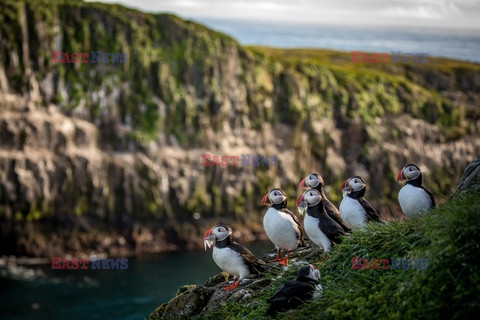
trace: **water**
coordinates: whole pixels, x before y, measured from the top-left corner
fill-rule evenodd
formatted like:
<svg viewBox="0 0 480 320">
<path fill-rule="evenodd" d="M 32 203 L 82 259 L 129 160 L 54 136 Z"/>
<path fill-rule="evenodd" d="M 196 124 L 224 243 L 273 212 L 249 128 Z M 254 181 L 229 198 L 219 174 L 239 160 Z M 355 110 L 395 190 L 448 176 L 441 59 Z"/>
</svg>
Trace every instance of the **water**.
<svg viewBox="0 0 480 320">
<path fill-rule="evenodd" d="M 457 30 L 404 27 L 337 26 L 333 25 L 286 24 L 271 22 L 212 19 L 213 18 L 196 18 L 195 20 L 211 28 L 227 34 L 238 40 L 242 45 L 258 45 L 287 48 L 315 48 L 332 49 L 346 51 L 358 51 L 381 52 L 399 51 L 413 53 L 427 53 L 431 56 L 437 56 L 476 62 L 480 62 L 480 30 Z"/>
<path fill-rule="evenodd" d="M 26 320 L 61 319 L 118 320 L 141 319 L 148 316 L 157 306 L 173 297 L 180 286 L 187 284 L 202 284 L 210 277 L 219 273 L 220 269 L 213 262 L 210 252 L 201 251 L 179 252 L 129 259 L 127 270 L 51 270 L 50 265 L 36 266 L 15 266 L 0 268 L 0 319 L 5 320 L 22 319 Z M 257 256 L 273 249 L 272 243 L 260 242 L 247 246 Z"/>
</svg>

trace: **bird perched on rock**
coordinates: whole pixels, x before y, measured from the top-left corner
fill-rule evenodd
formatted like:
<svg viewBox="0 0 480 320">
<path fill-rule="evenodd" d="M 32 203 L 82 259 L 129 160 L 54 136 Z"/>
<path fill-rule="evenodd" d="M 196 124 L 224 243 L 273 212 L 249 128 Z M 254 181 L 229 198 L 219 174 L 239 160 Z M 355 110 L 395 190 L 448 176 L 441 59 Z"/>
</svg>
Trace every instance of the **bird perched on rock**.
<svg viewBox="0 0 480 320">
<path fill-rule="evenodd" d="M 325 252 L 330 252 L 333 243 L 341 243 L 340 235 L 346 235 L 346 233 L 342 227 L 326 213 L 323 203 L 323 199 L 319 191 L 311 189 L 306 191 L 297 198 L 297 207 L 306 207 L 306 213 L 304 221 L 304 225 L 306 233 L 310 239 L 318 246 L 322 246 Z"/>
<path fill-rule="evenodd" d="M 348 179 L 342 184 L 341 189 L 345 195 L 339 206 L 341 218 L 353 229 L 361 228 L 365 226 L 368 221 L 381 221 L 376 211 L 368 201 L 364 197 L 366 190 L 366 184 L 362 177 L 355 176 Z"/>
<path fill-rule="evenodd" d="M 436 206 L 434 197 L 433 197 L 432 193 L 422 186 L 422 173 L 418 166 L 414 164 L 408 164 L 398 172 L 397 181 L 406 181 L 404 185 L 399 192 L 398 199 L 403 212 L 407 218 L 411 218 Z"/>
<path fill-rule="evenodd" d="M 300 246 L 304 246 L 303 231 L 298 219 L 292 212 L 287 209 L 287 197 L 284 191 L 278 188 L 274 188 L 267 193 L 261 200 L 261 205 L 271 205 L 264 216 L 263 223 L 265 231 L 269 239 L 273 242 L 277 249 L 277 258 L 267 262 L 278 262 L 280 265 L 287 266 L 290 251 Z M 287 250 L 286 258 L 281 258 L 281 250 Z"/>
<path fill-rule="evenodd" d="M 314 293 L 320 274 L 320 273 L 313 264 L 300 268 L 296 280 L 289 281 L 282 285 L 274 295 L 266 301 L 271 304 L 266 312 L 267 315 L 274 316 L 279 312 L 291 309 L 296 308 L 306 301 L 311 299 Z"/>
<path fill-rule="evenodd" d="M 212 257 L 216 264 L 224 271 L 234 276 L 232 285 L 225 287 L 224 290 L 227 291 L 234 289 L 246 278 L 252 274 L 257 274 L 263 271 L 266 264 L 265 262 L 256 258 L 250 251 L 240 244 L 235 242 L 233 239 L 232 229 L 228 226 L 224 225 L 219 225 L 206 231 L 204 235 L 204 240 L 205 250 L 211 246 L 214 245 Z"/>
<path fill-rule="evenodd" d="M 321 194 L 325 211 L 330 217 L 332 219 L 340 225 L 345 232 L 350 232 L 351 230 L 350 226 L 343 221 L 338 209 L 336 208 L 334 204 L 330 202 L 327 198 L 324 190 L 325 186 L 323 179 L 318 173 L 311 173 L 300 182 L 298 187 L 301 189 L 311 189 L 309 188 L 316 189 Z"/>
</svg>

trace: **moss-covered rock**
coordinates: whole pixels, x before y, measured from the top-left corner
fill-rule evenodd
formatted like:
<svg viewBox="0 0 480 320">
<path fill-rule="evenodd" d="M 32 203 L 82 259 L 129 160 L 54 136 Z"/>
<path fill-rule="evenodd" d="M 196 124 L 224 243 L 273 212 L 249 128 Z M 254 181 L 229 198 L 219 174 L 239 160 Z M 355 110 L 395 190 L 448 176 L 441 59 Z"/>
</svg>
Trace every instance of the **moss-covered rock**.
<svg viewBox="0 0 480 320">
<path fill-rule="evenodd" d="M 455 194 L 463 193 L 470 190 L 480 188 L 480 158 L 478 158 L 471 162 L 465 169 L 455 192 Z"/>
</svg>

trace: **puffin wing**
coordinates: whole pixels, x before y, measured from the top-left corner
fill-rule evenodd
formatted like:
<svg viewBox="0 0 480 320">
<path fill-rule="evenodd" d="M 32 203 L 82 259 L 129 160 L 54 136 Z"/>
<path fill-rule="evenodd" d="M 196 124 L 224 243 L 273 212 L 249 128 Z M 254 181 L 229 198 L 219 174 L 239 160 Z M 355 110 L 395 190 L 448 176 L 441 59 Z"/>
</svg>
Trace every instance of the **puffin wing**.
<svg viewBox="0 0 480 320">
<path fill-rule="evenodd" d="M 290 299 L 285 292 L 289 292 L 291 288 L 295 283 L 296 282 L 294 279 L 283 284 L 272 297 L 267 300 L 267 302 L 271 304 L 266 312 L 266 314 L 267 314 L 271 316 L 275 316 L 277 312 L 281 311 L 286 310 L 289 308 L 289 299 Z"/>
<path fill-rule="evenodd" d="M 433 208 L 436 207 L 435 199 L 434 198 L 432 193 L 424 187 L 422 186 L 420 187 L 426 192 L 429 197 L 431 201 L 432 205 L 431 207 Z"/>
<path fill-rule="evenodd" d="M 313 292 L 314 286 L 308 283 L 295 280 L 291 280 L 282 285 L 276 293 L 270 298 L 266 301 L 271 303 L 273 302 L 288 301 L 293 298 L 297 298 L 301 300 L 305 300 L 310 299 L 309 294 Z"/>
<path fill-rule="evenodd" d="M 325 196 L 323 200 L 324 206 L 324 208 L 329 217 L 342 227 L 343 231 L 347 232 L 351 231 L 351 229 L 343 220 L 340 215 L 340 213 L 338 209 L 328 200 Z"/>
<path fill-rule="evenodd" d="M 273 302 L 285 299 L 286 297 L 287 296 L 283 293 L 286 292 L 288 292 L 289 288 L 293 286 L 294 285 L 296 281 L 294 280 L 290 280 L 292 281 L 288 281 L 281 286 L 279 288 L 275 294 L 270 298 L 266 301 L 269 302 Z"/>
<path fill-rule="evenodd" d="M 291 216 L 294 222 L 294 227 L 297 239 L 299 239 L 301 247 L 306 245 L 303 235 L 303 229 L 297 216 L 292 213 L 291 211 L 286 208 L 282 208 L 278 210 Z"/>
<path fill-rule="evenodd" d="M 267 264 L 262 260 L 258 259 L 246 248 L 242 245 L 238 243 L 234 242 L 230 243 L 230 248 L 235 251 L 239 253 L 249 268 L 251 272 L 263 272 L 264 270 L 264 266 Z"/>
<path fill-rule="evenodd" d="M 314 290 L 314 286 L 307 283 L 295 280 L 291 280 L 282 285 L 276 293 L 271 298 L 266 301 L 271 304 L 266 313 L 269 315 L 274 316 L 278 312 L 298 307 L 305 301 L 311 298 L 313 294 Z"/>
<path fill-rule="evenodd" d="M 325 219 L 319 219 L 318 227 L 319 225 L 319 227 L 322 231 L 332 242 L 337 243 L 337 244 L 341 242 L 340 235 L 346 235 L 346 233 L 340 225 L 332 219 L 331 220 L 328 216 L 325 222 Z"/>
<path fill-rule="evenodd" d="M 381 221 L 379 215 L 370 203 L 362 197 L 356 200 L 361 204 L 361 205 L 364 209 L 368 218 L 369 221 L 375 221 L 379 222 Z"/>
</svg>

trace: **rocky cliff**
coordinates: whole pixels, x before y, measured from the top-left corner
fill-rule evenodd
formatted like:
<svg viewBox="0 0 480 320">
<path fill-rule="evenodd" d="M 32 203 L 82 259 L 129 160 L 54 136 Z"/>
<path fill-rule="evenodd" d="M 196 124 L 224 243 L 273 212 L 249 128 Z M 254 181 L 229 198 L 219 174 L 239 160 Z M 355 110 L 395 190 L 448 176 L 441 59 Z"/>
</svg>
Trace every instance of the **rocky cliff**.
<svg viewBox="0 0 480 320">
<path fill-rule="evenodd" d="M 321 172 L 329 186 L 328 193 L 335 203 L 340 199 L 339 186 L 348 175 L 363 175 L 369 183 L 369 198 L 382 210 L 384 217 L 394 215 L 397 186 L 394 180 L 396 171 L 407 162 L 417 162 L 425 172 L 427 185 L 439 199 L 450 193 L 463 166 L 478 155 L 480 124 L 480 65 L 434 58 L 427 64 L 352 65 L 346 53 L 310 50 L 288 50 L 243 47 L 229 37 L 171 15 L 144 13 L 118 6 L 66 0 L 50 1 L 6 1 L 0 3 L 0 188 L 1 254 L 40 256 L 88 252 L 93 249 L 103 253 L 123 255 L 199 246 L 197 235 L 217 221 L 229 222 L 248 241 L 262 236 L 259 200 L 269 187 L 282 186 L 292 200 L 298 194 L 297 183 L 309 171 Z M 202 166 L 202 155 L 206 154 L 240 156 L 244 154 L 279 157 L 278 166 Z M 126 63 L 52 63 L 52 51 L 126 53 Z"/>
</svg>

